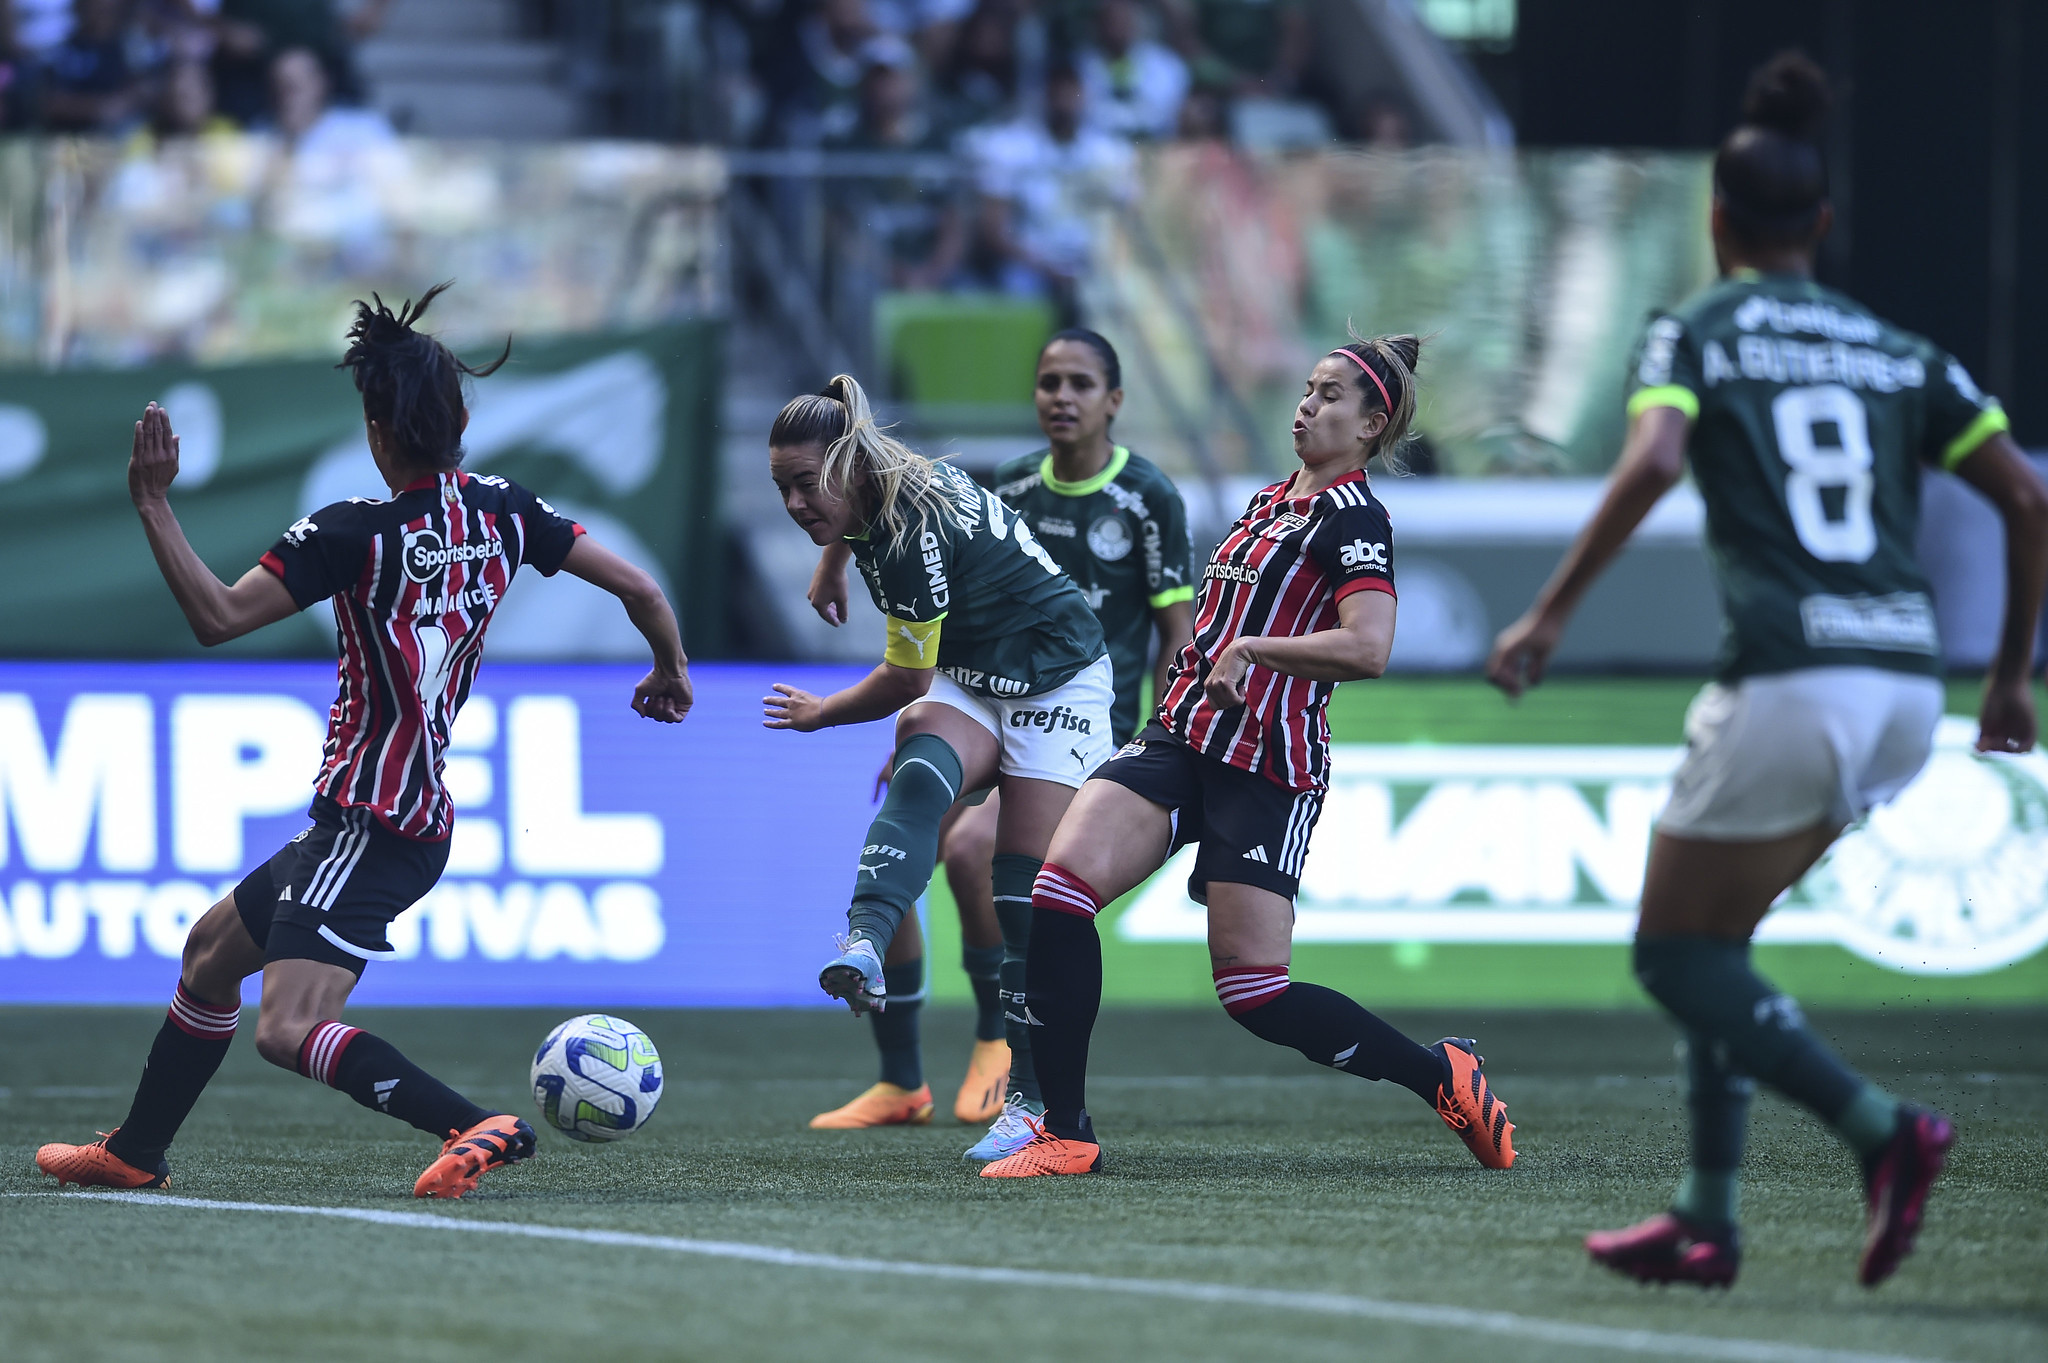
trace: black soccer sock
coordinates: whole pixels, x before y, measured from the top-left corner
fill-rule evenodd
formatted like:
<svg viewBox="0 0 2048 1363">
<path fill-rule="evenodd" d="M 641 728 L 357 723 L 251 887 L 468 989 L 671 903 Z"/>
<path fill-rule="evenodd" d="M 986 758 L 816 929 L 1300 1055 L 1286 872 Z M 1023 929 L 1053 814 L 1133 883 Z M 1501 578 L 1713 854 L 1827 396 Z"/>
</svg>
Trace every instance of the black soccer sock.
<svg viewBox="0 0 2048 1363">
<path fill-rule="evenodd" d="M 990 947 L 962 946 L 962 965 L 970 981 L 977 1008 L 974 1036 L 979 1041 L 993 1041 L 1006 1037 L 1000 975 L 1005 948 L 999 945 Z"/>
<path fill-rule="evenodd" d="M 198 1098 L 228 1053 L 239 1019 L 239 1006 L 212 1005 L 197 998 L 180 982 L 161 1028 L 153 1043 L 128 1114 L 108 1142 L 108 1149 L 124 1162 L 154 1172 Z"/>
<path fill-rule="evenodd" d="M 443 1141 L 492 1115 L 488 1109 L 477 1106 L 405 1058 L 394 1046 L 373 1034 L 333 1021 L 322 1021 L 312 1029 L 300 1047 L 298 1072 L 343 1092 L 364 1107 L 396 1117 Z"/>
<path fill-rule="evenodd" d="M 1039 859 L 1013 854 L 997 854 L 992 861 L 992 883 L 994 907 L 1004 939 L 999 981 L 1005 1036 L 1012 1052 L 1009 1091 L 1035 1104 L 1044 1101 L 1035 1062 L 1026 983 L 1027 961 L 1033 925 L 1032 888 L 1043 864 Z"/>
<path fill-rule="evenodd" d="M 1816 1113 L 1862 1156 L 1869 1157 L 1890 1139 L 1899 1105 L 1845 1065 L 1807 1026 L 1796 1001 L 1775 991 L 1749 967 L 1749 943 L 1696 935 L 1637 938 L 1634 951 L 1635 970 L 1641 985 L 1691 1031 L 1720 1043 L 1731 1067 L 1768 1085 Z"/>
<path fill-rule="evenodd" d="M 1253 1034 L 1272 1043 L 1295 1048 L 1311 1061 L 1368 1079 L 1395 1081 L 1434 1105 L 1440 1087 L 1450 1078 L 1443 1060 L 1343 994 L 1318 985 L 1291 982 L 1286 966 L 1224 968 L 1213 972 L 1218 995 L 1229 1015 Z"/>
<path fill-rule="evenodd" d="M 936 861 L 941 820 L 960 792 L 963 766 L 951 745 L 932 734 L 916 734 L 901 744 L 896 752 L 887 796 L 870 827 L 860 859 L 848 918 L 850 936 L 869 939 L 883 957 L 900 924 L 929 883 Z"/>
<path fill-rule="evenodd" d="M 1065 1139 L 1094 1140 L 1085 1105 L 1085 1082 L 1090 1039 L 1099 1008 L 1102 985 L 1101 945 L 1093 917 L 1103 905 L 1091 886 L 1055 863 L 1045 864 L 1033 889 L 1033 915 L 1028 962 L 1028 1004 L 1034 1023 L 1032 1039 L 1045 1105 L 1046 1131 Z"/>
<path fill-rule="evenodd" d="M 1685 1043 L 1688 1102 L 1691 1120 L 1691 1166 L 1672 1201 L 1673 1209 L 1693 1221 L 1734 1222 L 1737 1213 L 1738 1173 L 1744 1150 L 1748 1112 L 1755 1084 L 1731 1065 L 1725 1045 L 1696 1030 L 1689 1032 Z"/>
<path fill-rule="evenodd" d="M 920 1017 L 924 993 L 924 959 L 920 957 L 884 967 L 888 1001 L 884 1009 L 870 1013 L 873 1037 L 881 1058 L 880 1080 L 913 1091 L 923 1084 L 920 1032 Z"/>
</svg>

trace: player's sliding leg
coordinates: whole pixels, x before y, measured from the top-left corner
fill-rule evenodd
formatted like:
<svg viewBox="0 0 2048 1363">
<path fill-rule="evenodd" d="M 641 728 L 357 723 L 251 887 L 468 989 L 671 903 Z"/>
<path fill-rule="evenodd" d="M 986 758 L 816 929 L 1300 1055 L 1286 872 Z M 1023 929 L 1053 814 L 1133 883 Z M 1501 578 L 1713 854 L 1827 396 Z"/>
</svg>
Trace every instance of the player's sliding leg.
<svg viewBox="0 0 2048 1363">
<path fill-rule="evenodd" d="M 1009 1085 L 1012 1054 L 1007 1040 L 1001 973 L 1006 954 L 1004 935 L 994 906 L 992 880 L 1000 794 L 992 791 L 981 805 L 957 805 L 942 828 L 941 855 L 959 916 L 962 938 L 962 963 L 977 1003 L 973 1050 L 954 1107 L 955 1118 L 963 1123 L 977 1125 L 992 1121 L 1001 1112 Z"/>
<path fill-rule="evenodd" d="M 1295 1049 L 1310 1061 L 1367 1079 L 1395 1081 L 1429 1104 L 1486 1168 L 1506 1169 L 1514 1162 L 1513 1129 L 1504 1105 L 1492 1092 L 1472 1040 L 1448 1037 L 1425 1048 L 1346 996 L 1322 986 L 1289 979 L 1294 906 L 1288 898 L 1264 887 L 1212 879 L 1207 885 L 1210 946 L 1217 994 L 1231 1017 L 1260 1039 Z"/>
<path fill-rule="evenodd" d="M 924 993 L 925 941 L 916 914 L 906 917 L 889 945 L 884 966 L 887 1006 L 870 1011 L 868 1017 L 880 1059 L 880 1077 L 876 1083 L 843 1106 L 815 1116 L 809 1124 L 812 1129 L 857 1129 L 888 1125 L 929 1123 L 933 1112 L 933 1099 L 922 1073 L 920 1018 Z"/>
<path fill-rule="evenodd" d="M 895 933 L 929 883 L 936 862 L 940 826 L 949 808 L 965 791 L 990 787 L 996 780 L 997 745 L 995 735 L 983 723 L 945 704 L 921 703 L 905 708 L 898 720 L 896 749 L 888 792 L 872 824 L 859 859 L 848 917 L 849 929 L 840 955 L 825 965 L 819 974 L 821 988 L 834 997 L 844 999 L 856 1014 L 883 1007 L 888 996 L 883 962 Z"/>
<path fill-rule="evenodd" d="M 1750 964 L 1749 937 L 1772 901 L 1810 867 L 1838 831 L 1831 824 L 1780 839 L 1748 842 L 1715 842 L 1660 833 L 1653 844 L 1643 897 L 1643 916 L 1634 954 L 1636 974 L 1646 990 L 1692 1033 L 1716 1043 L 1728 1066 L 1771 1087 L 1817 1114 L 1852 1149 L 1862 1166 L 1868 1209 L 1867 1237 L 1858 1277 L 1867 1286 L 1882 1281 L 1912 1249 L 1927 1198 L 1955 1136 L 1944 1116 L 1898 1102 L 1849 1068 L 1807 1025 L 1798 1005 L 1754 972 Z M 1588 1249 L 1601 1258 L 1597 1236 Z"/>
<path fill-rule="evenodd" d="M 194 925 L 185 943 L 179 981 L 167 1015 L 154 1041 L 126 1119 L 107 1137 L 88 1145 L 46 1144 L 36 1154 L 37 1167 L 65 1183 L 123 1188 L 160 1188 L 170 1186 L 166 1151 L 228 1051 L 239 1020 L 241 981 L 262 968 L 264 951 L 251 937 L 232 896 L 216 904 Z M 268 903 L 259 906 L 267 918 Z"/>
<path fill-rule="evenodd" d="M 490 1169 L 532 1156 L 535 1134 L 524 1120 L 478 1106 L 414 1064 L 384 1038 L 337 1021 L 364 965 L 360 959 L 335 960 L 345 954 L 297 923 L 272 924 L 256 1038 L 257 1052 L 270 1062 L 341 1091 L 365 1108 L 399 1119 L 443 1142 L 442 1153 L 416 1181 L 416 1197 L 461 1197 Z"/>
</svg>

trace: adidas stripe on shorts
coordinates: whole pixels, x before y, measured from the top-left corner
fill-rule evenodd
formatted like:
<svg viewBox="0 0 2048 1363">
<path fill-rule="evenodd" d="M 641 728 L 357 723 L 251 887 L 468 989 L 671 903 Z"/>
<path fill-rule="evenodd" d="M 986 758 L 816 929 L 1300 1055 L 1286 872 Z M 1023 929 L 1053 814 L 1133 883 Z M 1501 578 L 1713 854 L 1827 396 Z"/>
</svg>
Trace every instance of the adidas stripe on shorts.
<svg viewBox="0 0 2048 1363">
<path fill-rule="evenodd" d="M 1095 777 L 1113 781 L 1176 813 L 1173 850 L 1192 843 L 1200 845 L 1187 891 L 1195 902 L 1206 905 L 1208 884 L 1218 882 L 1252 885 L 1294 899 L 1312 834 L 1323 804 L 1322 790 L 1294 791 L 1267 777 L 1237 768 L 1188 746 L 1155 721 L 1095 772 Z"/>
</svg>

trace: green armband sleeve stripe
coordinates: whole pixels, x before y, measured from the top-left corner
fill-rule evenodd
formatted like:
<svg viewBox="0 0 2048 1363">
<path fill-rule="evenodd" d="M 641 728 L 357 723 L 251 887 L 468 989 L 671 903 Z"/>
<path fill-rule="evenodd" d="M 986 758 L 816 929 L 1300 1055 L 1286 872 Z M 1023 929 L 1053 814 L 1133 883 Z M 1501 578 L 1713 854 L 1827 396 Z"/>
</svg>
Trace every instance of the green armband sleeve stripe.
<svg viewBox="0 0 2048 1363">
<path fill-rule="evenodd" d="M 1149 604 L 1154 609 L 1162 609 L 1168 606 L 1192 600 L 1195 594 L 1193 585 L 1184 585 L 1160 592 L 1149 598 Z"/>
<path fill-rule="evenodd" d="M 2009 418 L 2000 405 L 1994 403 L 1987 407 L 1958 435 L 1944 447 L 1941 464 L 1945 470 L 1952 470 L 1993 436 L 2010 430 Z"/>
<path fill-rule="evenodd" d="M 1662 385 L 1639 390 L 1630 397 L 1627 403 L 1627 415 L 1632 419 L 1651 408 L 1664 407 L 1674 408 L 1684 413 L 1688 419 L 1697 420 L 1699 412 L 1699 400 L 1691 390 L 1679 385 Z"/>
<path fill-rule="evenodd" d="M 944 614 L 930 621 L 911 621 L 892 616 L 884 616 L 887 633 L 884 661 L 895 666 L 918 670 L 928 670 L 937 667 L 938 647 Z"/>
</svg>

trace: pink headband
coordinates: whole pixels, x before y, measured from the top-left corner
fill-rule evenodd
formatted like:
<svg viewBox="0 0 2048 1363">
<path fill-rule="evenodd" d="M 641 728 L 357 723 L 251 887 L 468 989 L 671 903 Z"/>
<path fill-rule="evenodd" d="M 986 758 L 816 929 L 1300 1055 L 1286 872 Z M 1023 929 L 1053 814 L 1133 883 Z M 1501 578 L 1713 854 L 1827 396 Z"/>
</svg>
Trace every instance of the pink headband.
<svg viewBox="0 0 2048 1363">
<path fill-rule="evenodd" d="M 1367 377 L 1371 379 L 1375 387 L 1381 394 L 1385 410 L 1390 417 L 1392 413 L 1392 403 L 1386 387 L 1380 378 L 1361 357 L 1347 349 L 1338 349 L 1328 353 L 1332 355 L 1341 355 L 1354 361 Z"/>
</svg>

